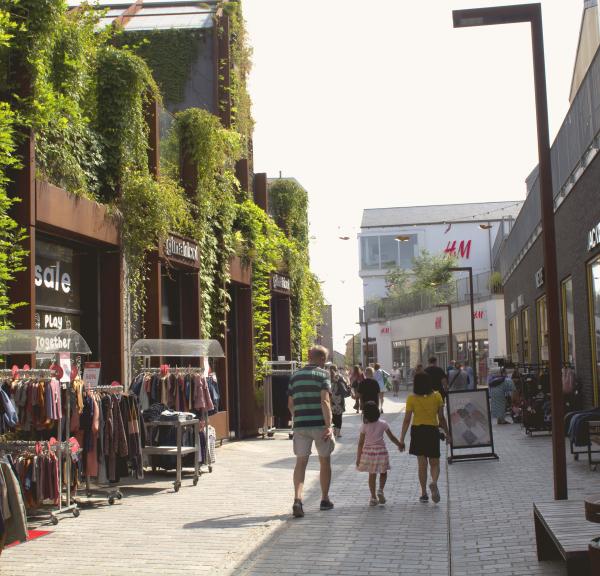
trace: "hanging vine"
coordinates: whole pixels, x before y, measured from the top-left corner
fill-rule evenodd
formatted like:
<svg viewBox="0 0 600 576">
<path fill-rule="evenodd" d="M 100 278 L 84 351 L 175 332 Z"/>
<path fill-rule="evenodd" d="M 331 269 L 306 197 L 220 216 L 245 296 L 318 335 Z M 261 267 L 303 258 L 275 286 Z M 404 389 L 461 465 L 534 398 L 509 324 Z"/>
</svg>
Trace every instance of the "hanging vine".
<svg viewBox="0 0 600 576">
<path fill-rule="evenodd" d="M 223 128 L 218 118 L 204 110 L 192 108 L 176 114 L 173 133 L 178 146 L 170 147 L 179 156 L 171 161 L 172 165 L 177 164 L 185 187 L 193 201 L 191 208 L 193 226 L 186 233 L 197 241 L 202 255 L 200 266 L 201 318 L 201 334 L 206 337 L 222 335 L 229 302 L 227 287 L 229 280 L 229 261 L 234 249 L 233 223 L 236 213 L 236 201 L 239 194 L 239 184 L 234 174 L 234 167 L 241 154 L 241 143 L 239 135 L 234 131 Z"/>
<path fill-rule="evenodd" d="M 9 197 L 6 188 L 9 180 L 7 172 L 18 167 L 18 161 L 15 155 L 16 148 L 14 124 L 15 120 L 14 113 L 8 103 L 0 101 L 0 330 L 10 326 L 10 315 L 20 305 L 10 301 L 8 293 L 10 282 L 14 281 L 14 273 L 23 269 L 23 260 L 27 253 L 20 247 L 25 233 L 10 216 L 9 212 L 15 201 Z M 6 10 L 0 9 L 0 58 L 3 60 L 10 46 L 17 25 Z"/>
</svg>

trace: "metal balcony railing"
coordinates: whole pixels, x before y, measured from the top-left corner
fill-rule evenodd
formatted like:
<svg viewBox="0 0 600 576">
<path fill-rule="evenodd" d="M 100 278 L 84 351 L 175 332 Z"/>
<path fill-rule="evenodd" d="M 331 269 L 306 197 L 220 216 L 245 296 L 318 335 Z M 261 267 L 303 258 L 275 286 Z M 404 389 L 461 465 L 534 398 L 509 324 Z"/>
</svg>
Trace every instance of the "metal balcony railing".
<svg viewBox="0 0 600 576">
<path fill-rule="evenodd" d="M 400 297 L 389 297 L 367 303 L 365 307 L 365 313 L 368 321 L 382 320 L 429 311 L 436 308 L 439 303 L 448 303 L 454 305 L 462 305 L 470 302 L 469 285 L 468 276 L 453 281 L 446 285 L 440 287 L 433 293 L 424 292 L 414 293 L 407 293 Z M 486 299 L 496 294 L 502 294 L 502 286 L 490 272 L 473 275 L 473 282 L 474 300 Z M 439 293 L 448 295 L 440 298 Z"/>
</svg>

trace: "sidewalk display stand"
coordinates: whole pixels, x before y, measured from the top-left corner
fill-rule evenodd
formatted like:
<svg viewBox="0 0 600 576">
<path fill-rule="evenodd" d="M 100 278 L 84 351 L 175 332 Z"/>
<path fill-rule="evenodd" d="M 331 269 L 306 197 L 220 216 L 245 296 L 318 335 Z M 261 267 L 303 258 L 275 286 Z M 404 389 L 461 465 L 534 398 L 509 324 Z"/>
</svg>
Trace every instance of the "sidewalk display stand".
<svg viewBox="0 0 600 576">
<path fill-rule="evenodd" d="M 176 456 L 176 479 L 174 483 L 174 489 L 177 493 L 181 487 L 182 473 L 182 456 L 192 453 L 196 453 L 193 485 L 196 486 L 201 472 L 199 462 L 200 447 L 199 443 L 200 419 L 191 419 L 183 420 L 144 422 L 146 429 L 166 426 L 176 428 L 176 446 L 147 446 L 142 449 L 143 456 Z M 132 358 L 141 357 L 147 363 L 151 357 L 166 358 L 224 358 L 224 352 L 218 340 L 166 339 L 139 339 L 133 346 L 131 352 Z M 208 411 L 203 410 L 202 415 L 206 440 L 206 458 L 209 473 L 212 473 L 212 463 L 209 454 L 209 446 L 210 440 Z M 193 427 L 194 433 L 194 446 L 182 446 L 183 430 L 189 427 Z M 145 372 L 159 369 L 146 369 Z M 172 371 L 180 370 L 176 368 Z"/>
<path fill-rule="evenodd" d="M 449 391 L 447 398 L 447 411 L 448 423 L 451 434 L 450 455 L 447 460 L 449 464 L 458 461 L 499 459 L 494 450 L 489 398 L 489 393 L 488 389 Z M 487 448 L 487 451 L 480 451 Z"/>
<path fill-rule="evenodd" d="M 274 398 L 281 394 L 281 390 L 274 392 L 274 377 L 281 380 L 286 383 L 286 391 L 291 375 L 295 373 L 298 369 L 298 363 L 295 361 L 270 361 L 268 364 L 268 371 L 264 379 L 264 422 L 262 430 L 262 438 L 273 438 L 276 432 L 288 434 L 290 439 L 294 438 L 291 429 L 280 426 L 276 428 L 275 423 L 277 409 L 275 406 Z M 283 410 L 287 411 L 287 402 Z M 281 420 L 281 415 L 279 415 L 279 420 Z"/>
<path fill-rule="evenodd" d="M 60 354 L 81 355 L 91 355 L 91 350 L 82 336 L 74 330 L 70 329 L 56 330 L 26 329 L 0 331 L 0 354 L 7 355 L 37 354 L 55 356 Z M 59 474 L 59 491 L 58 508 L 50 513 L 50 519 L 53 524 L 58 524 L 58 514 L 71 512 L 75 518 L 81 514 L 77 504 L 72 500 L 71 489 L 71 465 L 66 466 L 66 472 L 63 478 L 63 458 L 71 458 L 71 445 L 69 441 L 62 441 L 62 428 L 63 420 L 62 415 L 58 418 L 57 429 L 57 442 L 55 450 L 57 455 Z M 21 370 L 18 374 L 34 377 L 54 376 L 50 370 Z M 2 444 L 2 449 L 6 451 L 22 449 L 22 442 L 15 441 Z M 70 402 L 67 400 L 65 420 L 68 426 L 71 419 Z M 61 382 L 61 390 L 70 390 L 72 382 Z M 65 505 L 63 505 L 63 491 L 65 495 Z"/>
</svg>

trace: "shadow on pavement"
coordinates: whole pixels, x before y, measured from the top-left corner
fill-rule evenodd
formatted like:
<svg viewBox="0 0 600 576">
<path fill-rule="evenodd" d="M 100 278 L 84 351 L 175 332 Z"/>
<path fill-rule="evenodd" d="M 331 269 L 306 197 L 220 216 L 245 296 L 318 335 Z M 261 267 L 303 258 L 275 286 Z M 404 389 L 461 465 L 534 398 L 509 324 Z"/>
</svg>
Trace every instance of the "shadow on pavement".
<svg viewBox="0 0 600 576">
<path fill-rule="evenodd" d="M 287 520 L 290 518 L 290 514 L 270 516 L 246 516 L 242 514 L 231 515 L 203 520 L 182 525 L 184 529 L 217 529 L 236 528 L 242 526 L 251 526 L 268 525 L 270 522 Z"/>
</svg>

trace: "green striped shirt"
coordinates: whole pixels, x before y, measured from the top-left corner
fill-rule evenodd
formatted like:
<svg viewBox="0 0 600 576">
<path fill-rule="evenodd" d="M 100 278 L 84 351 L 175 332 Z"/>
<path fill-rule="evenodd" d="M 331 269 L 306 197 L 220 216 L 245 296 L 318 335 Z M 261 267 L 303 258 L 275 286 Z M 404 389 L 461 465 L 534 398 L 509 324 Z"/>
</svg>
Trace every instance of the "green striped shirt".
<svg viewBox="0 0 600 576">
<path fill-rule="evenodd" d="M 331 387 L 328 371 L 313 365 L 307 365 L 300 370 L 294 373 L 290 379 L 288 394 L 292 398 L 294 406 L 294 429 L 301 428 L 323 428 L 325 424 L 322 411 L 321 400 L 321 391 L 324 390 L 331 392 Z"/>
</svg>

